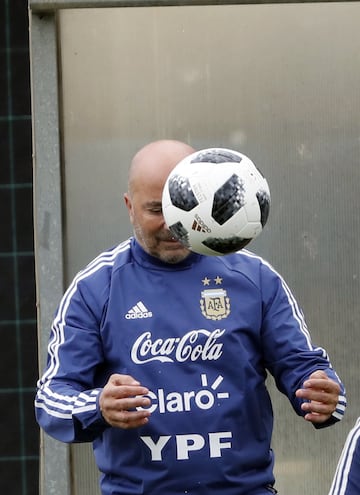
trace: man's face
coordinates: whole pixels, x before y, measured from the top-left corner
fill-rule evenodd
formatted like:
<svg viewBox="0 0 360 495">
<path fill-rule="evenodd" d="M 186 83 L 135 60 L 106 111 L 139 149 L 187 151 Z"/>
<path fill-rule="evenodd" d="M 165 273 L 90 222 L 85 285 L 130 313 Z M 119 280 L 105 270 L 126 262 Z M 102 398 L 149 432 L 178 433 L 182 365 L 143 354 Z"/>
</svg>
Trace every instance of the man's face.
<svg viewBox="0 0 360 495">
<path fill-rule="evenodd" d="M 193 148 L 186 144 L 172 140 L 159 140 L 144 147 L 133 157 L 129 172 L 129 192 L 124 195 L 125 203 L 128 209 L 130 218 L 136 239 L 147 253 L 167 263 L 177 263 L 185 259 L 190 253 L 189 249 L 185 248 L 182 244 L 174 239 L 164 220 L 162 209 L 162 192 L 166 181 L 169 174 L 182 159 L 194 152 Z"/>
<path fill-rule="evenodd" d="M 154 184 L 144 183 L 138 184 L 133 189 L 131 196 L 125 193 L 125 202 L 128 209 L 135 236 L 139 243 L 147 253 L 165 262 L 174 264 L 180 262 L 188 256 L 190 251 L 179 242 L 174 239 L 164 220 L 161 201 L 162 193 L 162 188 L 165 181 L 163 181 L 159 184 Z"/>
</svg>

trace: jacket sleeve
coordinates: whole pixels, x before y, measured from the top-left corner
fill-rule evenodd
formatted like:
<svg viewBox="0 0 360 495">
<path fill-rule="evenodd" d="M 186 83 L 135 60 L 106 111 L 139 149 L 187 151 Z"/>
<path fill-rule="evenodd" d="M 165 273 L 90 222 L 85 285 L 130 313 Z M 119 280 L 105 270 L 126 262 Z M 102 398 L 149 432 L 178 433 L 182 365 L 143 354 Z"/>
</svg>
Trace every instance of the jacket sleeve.
<svg viewBox="0 0 360 495">
<path fill-rule="evenodd" d="M 52 325 L 48 349 L 47 364 L 43 376 L 39 379 L 35 402 L 35 412 L 38 423 L 48 434 L 61 441 L 68 442 L 83 442 L 92 441 L 109 426 L 102 417 L 98 403 L 101 389 L 94 387 L 94 379 L 97 368 L 101 365 L 103 358 L 99 328 L 106 301 L 105 297 L 104 280 L 98 281 L 97 290 L 90 290 L 83 274 L 73 280 L 73 282 L 65 294 L 59 306 Z"/>
<path fill-rule="evenodd" d="M 354 426 L 348 434 L 340 457 L 338 463 L 331 487 L 328 495 L 358 495 L 360 492 L 360 416 Z"/>
<path fill-rule="evenodd" d="M 278 389 L 288 397 L 294 409 L 299 415 L 305 416 L 301 408 L 302 400 L 295 396 L 296 390 L 300 388 L 306 379 L 316 370 L 324 370 L 329 377 L 339 383 L 341 389 L 336 410 L 330 419 L 324 423 L 314 425 L 316 429 L 328 426 L 342 419 L 346 405 L 345 388 L 333 368 L 326 352 L 323 348 L 314 346 L 304 318 L 303 313 L 290 289 L 280 275 L 275 272 L 270 266 L 263 265 L 262 267 L 263 315 L 262 335 L 265 352 L 266 367 L 274 377 Z"/>
</svg>

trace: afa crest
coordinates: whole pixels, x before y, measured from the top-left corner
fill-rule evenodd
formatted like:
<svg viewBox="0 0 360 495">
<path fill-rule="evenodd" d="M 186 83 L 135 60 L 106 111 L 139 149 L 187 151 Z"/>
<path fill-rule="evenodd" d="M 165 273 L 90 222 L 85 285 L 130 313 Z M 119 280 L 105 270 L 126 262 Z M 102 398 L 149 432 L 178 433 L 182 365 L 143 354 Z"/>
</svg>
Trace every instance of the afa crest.
<svg viewBox="0 0 360 495">
<path fill-rule="evenodd" d="M 230 313 L 230 300 L 225 289 L 220 288 L 210 289 L 210 288 L 202 291 L 201 294 L 200 307 L 203 315 L 208 319 L 215 320 L 219 320 L 227 317 Z M 209 285 L 208 283 L 204 284 L 205 285 Z M 206 278 L 205 280 L 210 281 Z"/>
</svg>

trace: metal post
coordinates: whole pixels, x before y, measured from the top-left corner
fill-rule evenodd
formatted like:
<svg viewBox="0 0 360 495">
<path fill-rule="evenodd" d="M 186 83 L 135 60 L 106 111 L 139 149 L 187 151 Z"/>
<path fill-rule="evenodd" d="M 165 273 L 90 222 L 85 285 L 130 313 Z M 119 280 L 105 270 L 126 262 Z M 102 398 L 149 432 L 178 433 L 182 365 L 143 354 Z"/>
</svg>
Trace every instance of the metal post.
<svg viewBox="0 0 360 495">
<path fill-rule="evenodd" d="M 56 22 L 55 14 L 40 15 L 30 12 L 30 36 L 33 138 L 34 196 L 34 232 L 36 275 L 39 359 L 39 368 L 43 368 L 45 363 L 49 330 L 55 308 L 55 301 L 59 301 L 63 291 L 63 259 L 61 205 L 61 184 L 59 127 L 58 84 Z M 40 454 L 40 495 L 70 495 L 69 452 L 68 446 L 53 439 L 41 431 Z"/>
</svg>

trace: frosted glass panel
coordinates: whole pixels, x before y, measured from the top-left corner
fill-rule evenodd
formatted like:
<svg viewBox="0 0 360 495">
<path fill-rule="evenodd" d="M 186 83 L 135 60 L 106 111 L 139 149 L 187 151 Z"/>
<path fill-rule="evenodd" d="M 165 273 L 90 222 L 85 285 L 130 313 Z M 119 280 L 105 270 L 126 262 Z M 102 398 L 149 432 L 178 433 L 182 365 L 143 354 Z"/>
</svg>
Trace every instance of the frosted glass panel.
<svg viewBox="0 0 360 495">
<path fill-rule="evenodd" d="M 260 167 L 268 179 L 272 193 L 272 209 L 266 230 L 250 247 L 270 261 L 285 277 L 304 309 L 314 342 L 325 347 L 347 387 L 349 398 L 348 414 L 343 423 L 319 432 L 295 415 L 286 399 L 269 384 L 274 399 L 275 427 L 273 446 L 276 454 L 277 487 L 281 495 L 324 495 L 328 490 L 343 443 L 360 410 L 358 388 L 359 322 L 359 257 L 360 117 L 360 3 L 252 5 L 67 10 L 60 13 L 66 255 L 66 280 L 101 250 L 125 238 L 131 232 L 122 199 L 129 161 L 136 150 L 151 140 L 168 137 L 187 141 L 195 147 L 222 146 L 236 149 L 249 155 Z M 72 451 L 76 471 L 74 491 L 77 495 L 97 493 L 97 475 L 87 446 L 75 446 Z"/>
</svg>

